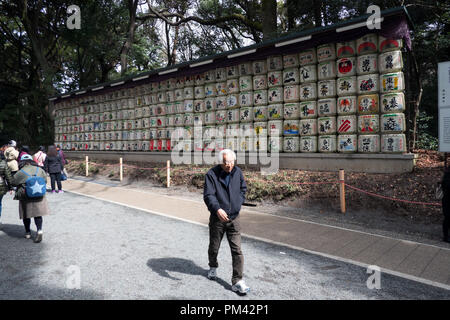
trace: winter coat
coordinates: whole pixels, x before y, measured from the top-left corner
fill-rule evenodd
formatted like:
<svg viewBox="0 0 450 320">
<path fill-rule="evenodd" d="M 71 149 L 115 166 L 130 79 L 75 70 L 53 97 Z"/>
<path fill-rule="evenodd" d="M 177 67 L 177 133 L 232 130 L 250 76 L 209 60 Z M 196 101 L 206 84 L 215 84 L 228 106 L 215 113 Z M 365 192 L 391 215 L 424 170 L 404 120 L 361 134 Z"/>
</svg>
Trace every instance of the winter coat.
<svg viewBox="0 0 450 320">
<path fill-rule="evenodd" d="M 38 168 L 37 176 L 43 177 L 47 184 L 47 176 L 44 170 L 36 166 L 30 165 L 26 165 L 19 171 L 14 175 L 12 185 L 17 186 L 17 190 L 14 199 L 19 201 L 19 215 L 20 219 L 31 218 L 48 215 L 49 213 L 47 201 L 45 196 L 41 198 L 37 199 L 30 199 L 26 197 L 25 190 L 25 182 L 29 177 L 22 170 L 31 175 L 36 175 L 36 168 Z"/>
<path fill-rule="evenodd" d="M 42 151 L 39 151 L 33 155 L 33 159 L 40 167 L 44 167 L 44 163 L 46 159 L 47 155 Z"/>
<path fill-rule="evenodd" d="M 19 151 L 18 151 L 13 147 L 9 147 L 5 150 L 4 154 L 7 161 L 8 167 L 10 168 L 11 172 L 15 172 L 19 170 L 18 163 Z"/>
<path fill-rule="evenodd" d="M 60 156 L 59 155 L 55 156 L 48 156 L 48 154 L 44 162 L 44 170 L 48 173 L 52 174 L 53 173 L 62 173 L 60 172 L 64 169 L 64 165 L 62 160 Z"/>
<path fill-rule="evenodd" d="M 229 175 L 229 182 L 228 187 L 225 179 L 226 173 L 219 164 L 208 171 L 205 177 L 204 191 L 203 194 L 204 201 L 208 208 L 211 214 L 216 215 L 218 210 L 219 209 L 223 209 L 231 220 L 235 219 L 238 215 L 242 205 L 245 201 L 246 185 L 241 169 L 236 166 L 233 168 Z"/>
<path fill-rule="evenodd" d="M 6 161 L 1 159 L 0 164 L 0 195 L 4 195 L 9 190 L 12 188 L 12 181 L 13 177 L 9 168 Z"/>
</svg>

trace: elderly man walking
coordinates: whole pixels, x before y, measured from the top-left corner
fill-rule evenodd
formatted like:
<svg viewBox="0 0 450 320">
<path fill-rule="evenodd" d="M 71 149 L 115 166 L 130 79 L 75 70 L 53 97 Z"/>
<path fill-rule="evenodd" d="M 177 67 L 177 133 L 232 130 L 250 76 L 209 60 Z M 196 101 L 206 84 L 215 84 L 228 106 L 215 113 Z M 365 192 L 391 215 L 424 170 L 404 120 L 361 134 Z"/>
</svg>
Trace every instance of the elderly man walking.
<svg viewBox="0 0 450 320">
<path fill-rule="evenodd" d="M 232 291 L 244 294 L 249 292 L 249 288 L 245 283 L 243 279 L 243 270 L 244 258 L 241 249 L 241 227 L 239 214 L 241 207 L 245 200 L 246 184 L 241 169 L 235 165 L 236 155 L 231 149 L 224 149 L 219 154 L 219 164 L 208 171 L 205 177 L 204 191 L 203 195 L 205 203 L 211 213 L 209 222 L 210 238 L 208 253 L 210 269 L 208 273 L 208 279 L 216 280 L 218 263 L 217 260 L 218 253 L 223 236 L 225 232 L 231 249 L 233 273 L 232 278 Z"/>
</svg>

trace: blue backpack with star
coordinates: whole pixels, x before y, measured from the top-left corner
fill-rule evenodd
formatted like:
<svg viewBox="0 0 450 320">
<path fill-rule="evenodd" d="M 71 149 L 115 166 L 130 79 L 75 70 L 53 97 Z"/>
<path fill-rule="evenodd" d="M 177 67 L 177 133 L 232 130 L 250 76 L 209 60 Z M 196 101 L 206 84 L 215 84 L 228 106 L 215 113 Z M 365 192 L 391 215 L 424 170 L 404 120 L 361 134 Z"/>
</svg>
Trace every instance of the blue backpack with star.
<svg viewBox="0 0 450 320">
<path fill-rule="evenodd" d="M 46 192 L 46 181 L 43 177 L 37 176 L 40 167 L 36 167 L 36 172 L 33 176 L 29 174 L 23 170 L 20 170 L 28 176 L 27 180 L 25 182 L 25 190 L 27 197 L 33 199 L 40 198 L 44 197 L 44 196 Z"/>
</svg>

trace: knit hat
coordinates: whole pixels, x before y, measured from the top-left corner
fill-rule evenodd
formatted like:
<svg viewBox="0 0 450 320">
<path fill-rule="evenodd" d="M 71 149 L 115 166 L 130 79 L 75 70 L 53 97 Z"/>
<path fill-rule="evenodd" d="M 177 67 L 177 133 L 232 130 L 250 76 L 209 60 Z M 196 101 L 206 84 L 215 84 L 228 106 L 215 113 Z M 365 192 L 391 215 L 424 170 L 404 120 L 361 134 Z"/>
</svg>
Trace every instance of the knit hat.
<svg viewBox="0 0 450 320">
<path fill-rule="evenodd" d="M 10 140 L 8 144 L 9 146 L 16 147 L 17 143 L 16 145 L 16 141 L 12 140 Z"/>
</svg>

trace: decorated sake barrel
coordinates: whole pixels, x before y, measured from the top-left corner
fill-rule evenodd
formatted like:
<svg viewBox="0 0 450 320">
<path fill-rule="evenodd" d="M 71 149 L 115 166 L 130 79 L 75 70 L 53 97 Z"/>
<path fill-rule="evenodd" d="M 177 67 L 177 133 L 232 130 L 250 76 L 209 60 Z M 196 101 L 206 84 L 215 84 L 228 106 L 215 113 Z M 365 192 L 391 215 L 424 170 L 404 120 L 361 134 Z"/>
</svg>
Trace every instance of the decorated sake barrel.
<svg viewBox="0 0 450 320">
<path fill-rule="evenodd" d="M 283 121 L 281 120 L 272 120 L 268 121 L 268 135 L 271 136 L 282 136 L 283 134 Z"/>
<path fill-rule="evenodd" d="M 239 74 L 238 65 L 232 65 L 234 66 L 230 66 L 226 67 L 226 69 L 227 79 L 231 79 L 238 78 L 239 76 Z"/>
<path fill-rule="evenodd" d="M 355 115 L 346 115 L 342 116 L 338 116 L 337 119 L 337 132 L 340 134 L 353 134 L 357 132 L 357 127 L 358 125 L 357 120 L 357 116 Z"/>
<path fill-rule="evenodd" d="M 286 68 L 298 67 L 299 65 L 299 58 L 298 54 L 286 54 L 288 55 L 283 55 L 283 66 L 286 70 Z"/>
<path fill-rule="evenodd" d="M 276 103 L 283 102 L 283 87 L 271 87 L 273 88 L 269 88 L 267 92 L 268 92 L 268 103 Z"/>
<path fill-rule="evenodd" d="M 157 96 L 158 102 L 159 103 L 166 103 L 167 101 L 167 99 L 166 92 L 160 91 L 162 92 L 158 92 Z"/>
<path fill-rule="evenodd" d="M 312 48 L 303 51 L 299 53 L 299 62 L 300 66 L 302 66 L 314 64 L 314 66 L 317 62 L 316 48 Z"/>
<path fill-rule="evenodd" d="M 165 137 L 163 138 L 168 139 L 172 139 L 172 135 L 175 129 L 175 127 L 167 127 L 165 131 Z"/>
<path fill-rule="evenodd" d="M 405 111 L 405 102 L 404 93 L 402 92 L 398 92 L 394 93 L 382 94 L 380 97 L 381 111 L 382 113 L 403 112 Z"/>
<path fill-rule="evenodd" d="M 337 74 L 336 71 L 336 62 L 334 61 L 325 61 L 327 62 L 323 62 L 319 63 L 317 67 L 318 79 L 319 80 L 335 79 Z"/>
<path fill-rule="evenodd" d="M 300 137 L 288 136 L 287 136 L 283 138 L 283 151 L 286 152 L 294 153 L 299 152 L 300 148 Z"/>
<path fill-rule="evenodd" d="M 283 152 L 283 137 L 281 136 L 272 136 L 268 137 L 268 151 L 271 153 L 278 153 Z"/>
<path fill-rule="evenodd" d="M 143 107 L 142 113 L 143 117 L 149 117 L 150 115 L 150 107 L 148 106 L 144 106 L 146 107 Z M 116 120 L 120 120 L 119 117 L 119 112 L 117 112 L 116 119 Z M 172 107 L 171 111 L 173 109 Z M 172 103 L 171 105 L 173 105 Z M 167 111 L 169 111 L 168 109 Z M 173 113 L 172 111 L 171 113 Z"/>
<path fill-rule="evenodd" d="M 215 83 L 216 82 L 215 75 L 215 70 L 209 70 L 204 73 L 205 77 L 205 84 Z"/>
<path fill-rule="evenodd" d="M 239 123 L 230 123 L 226 125 L 226 136 L 229 137 L 239 137 L 240 135 L 240 127 Z"/>
<path fill-rule="evenodd" d="M 178 101 L 174 103 L 174 108 L 175 114 L 180 113 L 184 113 L 184 100 L 182 101 Z"/>
<path fill-rule="evenodd" d="M 301 136 L 299 142 L 299 151 L 305 153 L 313 153 L 317 152 L 317 136 Z"/>
<path fill-rule="evenodd" d="M 301 119 L 299 123 L 300 127 L 299 126 L 300 132 L 298 133 L 302 136 L 306 136 L 317 135 L 318 131 L 317 130 L 317 119 Z"/>
<path fill-rule="evenodd" d="M 200 152 L 204 151 L 204 143 L 203 139 L 197 140 L 198 139 L 194 139 L 194 151 Z"/>
<path fill-rule="evenodd" d="M 403 72 L 395 72 L 393 73 L 385 74 L 381 74 L 380 77 L 380 92 L 382 93 L 395 92 L 403 91 L 405 88 L 404 81 Z"/>
<path fill-rule="evenodd" d="M 219 124 L 217 125 L 216 126 L 216 131 L 217 137 L 225 137 L 226 135 L 226 124 Z"/>
<path fill-rule="evenodd" d="M 286 119 L 299 119 L 300 117 L 300 103 L 285 103 L 283 109 L 283 118 Z"/>
<path fill-rule="evenodd" d="M 134 121 L 135 120 L 128 120 L 126 123 L 126 128 L 127 130 L 131 130 L 133 129 Z M 157 119 L 155 116 L 155 127 L 157 122 L 156 119 Z M 104 125 L 107 125 L 107 123 L 104 123 Z M 87 131 L 86 129 L 85 131 Z"/>
<path fill-rule="evenodd" d="M 284 120 L 283 123 L 283 135 L 286 136 L 299 135 L 299 120 Z"/>
<path fill-rule="evenodd" d="M 268 149 L 268 137 L 265 135 L 261 135 L 253 137 L 253 151 L 267 151 Z"/>
<path fill-rule="evenodd" d="M 405 153 L 406 151 L 406 138 L 405 134 L 382 134 L 380 139 L 381 141 L 381 152 L 384 153 Z"/>
<path fill-rule="evenodd" d="M 314 65 L 311 65 L 301 66 L 299 70 L 299 77 L 300 83 L 314 82 L 317 81 L 317 67 L 314 63 Z"/>
<path fill-rule="evenodd" d="M 204 85 L 205 97 L 214 97 L 218 94 L 217 93 L 216 83 L 212 83 Z"/>
<path fill-rule="evenodd" d="M 357 152 L 358 148 L 358 139 L 356 134 L 341 134 L 337 136 L 337 151 L 341 153 L 353 153 Z"/>
<path fill-rule="evenodd" d="M 157 142 L 157 151 L 162 152 L 168 151 L 167 148 L 167 139 L 158 139 Z"/>
<path fill-rule="evenodd" d="M 216 91 L 218 96 L 223 96 L 227 94 L 227 82 L 225 81 L 223 82 L 216 82 Z"/>
<path fill-rule="evenodd" d="M 239 138 L 235 137 L 227 137 L 223 140 L 225 140 L 225 146 L 226 148 L 231 150 L 236 151 L 239 149 Z"/>
<path fill-rule="evenodd" d="M 272 104 L 274 105 L 269 105 L 267 109 L 268 111 L 268 119 L 273 120 L 282 120 L 284 116 L 283 105 L 284 104 Z"/>
<path fill-rule="evenodd" d="M 195 113 L 194 116 L 194 126 L 203 126 L 201 125 L 205 124 L 205 113 Z"/>
<path fill-rule="evenodd" d="M 382 134 L 389 133 L 400 133 L 405 132 L 406 128 L 405 115 L 404 113 L 392 113 L 388 114 L 383 114 L 380 116 L 381 128 L 381 132 Z"/>
<path fill-rule="evenodd" d="M 265 121 L 268 119 L 268 115 L 267 106 L 254 106 L 253 109 L 253 117 L 254 121 Z"/>
<path fill-rule="evenodd" d="M 176 80 L 176 88 L 183 88 L 185 83 L 185 79 L 182 75 L 181 77 L 177 77 Z"/>
<path fill-rule="evenodd" d="M 356 41 L 349 41 L 347 42 L 338 42 L 336 45 L 336 52 L 337 58 L 350 57 L 351 57 L 356 55 Z"/>
<path fill-rule="evenodd" d="M 252 75 L 253 73 L 253 66 L 251 62 L 247 62 L 239 64 L 238 69 L 239 67 L 239 75 L 241 76 L 245 76 Z"/>
<path fill-rule="evenodd" d="M 267 90 L 257 90 L 253 92 L 253 103 L 255 106 L 260 105 L 267 105 L 268 100 L 267 99 Z"/>
<path fill-rule="evenodd" d="M 297 68 L 288 68 L 283 70 L 283 85 L 292 85 L 299 84 L 300 82 L 299 69 Z"/>
<path fill-rule="evenodd" d="M 183 90 L 183 97 L 186 101 L 186 99 L 192 100 L 190 99 L 194 99 L 194 87 L 185 87 Z"/>
<path fill-rule="evenodd" d="M 336 135 L 322 135 L 318 137 L 318 151 L 323 153 L 327 153 L 336 152 Z"/>
<path fill-rule="evenodd" d="M 313 100 L 315 101 L 304 101 L 300 102 L 300 118 L 304 119 L 305 118 L 317 118 L 318 114 L 317 109 L 317 101 Z"/>
<path fill-rule="evenodd" d="M 238 109 L 228 109 L 226 115 L 227 119 L 226 120 L 227 123 L 234 123 L 239 122 L 240 114 L 240 110 Z"/>
<path fill-rule="evenodd" d="M 157 127 L 164 127 L 166 124 L 166 116 L 159 116 L 161 117 L 157 117 Z"/>
<path fill-rule="evenodd" d="M 380 73 L 387 73 L 392 72 L 399 71 L 403 68 L 403 64 L 402 55 L 401 51 L 388 51 L 390 52 L 386 52 L 379 55 L 379 67 Z"/>
<path fill-rule="evenodd" d="M 247 91 L 249 92 L 241 92 L 239 95 L 239 103 L 241 107 L 246 107 L 253 106 L 253 92 L 251 91 Z"/>
<path fill-rule="evenodd" d="M 357 78 L 356 76 L 352 76 L 350 77 L 342 77 L 337 79 L 337 84 L 336 82 L 337 88 L 337 95 L 340 96 L 345 96 L 355 94 L 357 93 Z"/>
<path fill-rule="evenodd" d="M 149 141 L 143 140 L 142 142 L 141 151 L 148 151 L 149 149 Z"/>
<path fill-rule="evenodd" d="M 267 127 L 268 123 L 265 121 L 263 122 L 255 122 L 253 123 L 254 133 L 256 135 L 260 135 L 267 136 Z"/>
<path fill-rule="evenodd" d="M 388 39 L 382 36 L 379 36 L 379 44 L 378 49 L 379 47 L 379 52 L 384 52 L 396 50 L 400 50 L 401 49 L 403 44 L 401 39 Z"/>
<path fill-rule="evenodd" d="M 317 105 L 318 115 L 320 117 L 332 116 L 336 115 L 336 99 L 332 98 L 334 99 L 321 99 L 317 101 Z"/>
<path fill-rule="evenodd" d="M 136 135 L 134 130 L 129 130 L 128 135 L 128 140 L 134 141 L 136 139 Z"/>
<path fill-rule="evenodd" d="M 204 142 L 204 151 L 211 152 L 215 151 L 216 143 L 216 141 L 214 140 L 209 140 L 205 139 Z"/>
<path fill-rule="evenodd" d="M 259 75 L 266 74 L 267 72 L 266 60 L 258 60 L 252 62 L 253 72 L 254 75 Z"/>
<path fill-rule="evenodd" d="M 205 83 L 205 77 L 204 73 L 199 73 L 194 76 L 194 84 L 197 86 L 203 86 Z"/>
<path fill-rule="evenodd" d="M 364 95 L 358 96 L 358 113 L 361 114 L 371 114 L 378 113 L 379 111 L 379 95 L 377 94 L 373 94 L 369 95 Z"/>
<path fill-rule="evenodd" d="M 283 57 L 280 55 L 276 55 L 278 56 L 271 56 L 267 58 L 267 69 L 269 72 L 274 71 L 282 70 L 283 68 Z"/>
<path fill-rule="evenodd" d="M 183 104 L 184 106 L 184 112 L 186 113 L 190 113 L 194 111 L 194 100 L 184 100 Z"/>
<path fill-rule="evenodd" d="M 204 86 L 198 86 L 194 87 L 194 98 L 197 99 L 201 99 L 205 98 L 205 91 Z"/>
<path fill-rule="evenodd" d="M 150 130 L 146 129 L 144 130 L 142 130 L 142 140 L 149 140 L 150 138 Z M 117 138 L 116 140 L 118 140 Z"/>
<path fill-rule="evenodd" d="M 164 128 L 159 128 L 161 129 L 157 129 L 157 132 L 156 139 L 162 139 L 166 137 L 166 129 Z"/>
<path fill-rule="evenodd" d="M 174 102 L 175 100 L 175 94 L 174 90 L 169 90 L 171 91 L 167 91 L 166 94 L 166 101 L 169 102 Z"/>
<path fill-rule="evenodd" d="M 194 127 L 192 126 L 184 126 L 182 131 L 183 133 L 182 137 L 185 139 L 192 139 L 190 138 L 194 137 Z"/>
<path fill-rule="evenodd" d="M 216 82 L 220 82 L 225 81 L 227 80 L 226 69 L 227 68 L 216 68 L 215 74 L 216 80 Z"/>
<path fill-rule="evenodd" d="M 155 109 L 156 115 L 165 115 L 166 113 L 166 105 L 164 104 L 158 104 Z"/>
<path fill-rule="evenodd" d="M 362 115 L 358 116 L 358 133 L 361 134 L 371 134 L 378 133 L 380 128 L 380 118 L 378 114 L 374 114 L 376 115 Z"/>
<path fill-rule="evenodd" d="M 362 55 L 357 57 L 357 73 L 358 75 L 371 74 L 378 72 L 378 58 L 376 54 L 368 54 L 366 55 Z"/>
<path fill-rule="evenodd" d="M 315 100 L 317 99 L 317 85 L 314 81 L 313 83 L 309 83 L 301 84 L 299 88 L 299 97 L 300 101 L 304 101 Z M 288 94 L 290 93 L 286 93 L 286 86 L 285 89 L 284 102 L 290 102 L 285 98 L 290 95 Z M 295 101 L 299 101 L 297 100 L 292 100 Z"/>
<path fill-rule="evenodd" d="M 194 124 L 194 113 L 184 113 L 183 116 L 183 125 L 186 126 L 193 126 Z"/>
<path fill-rule="evenodd" d="M 215 151 L 218 152 L 219 152 L 225 149 L 226 145 L 226 140 L 223 138 L 218 138 L 216 139 L 215 140 Z"/>
<path fill-rule="evenodd" d="M 373 33 L 371 34 L 367 34 L 361 37 L 356 40 L 357 53 L 358 55 L 362 55 L 372 53 L 377 53 L 378 38 L 377 34 Z"/>
<path fill-rule="evenodd" d="M 157 140 L 155 139 L 151 139 L 149 142 L 149 151 L 157 151 Z M 122 150 L 126 150 L 126 148 L 123 148 L 122 149 Z M 122 144 L 122 147 L 125 145 L 123 144 Z"/>
<path fill-rule="evenodd" d="M 227 108 L 227 101 L 226 96 L 218 96 L 215 98 L 216 106 L 216 110 L 222 110 Z"/>
<path fill-rule="evenodd" d="M 141 129 L 142 127 L 142 119 L 135 119 L 134 122 L 135 123 L 134 126 L 135 129 Z M 113 130 L 113 127 L 109 128 L 112 130 Z M 112 124 L 111 122 L 110 124 Z"/>
<path fill-rule="evenodd" d="M 337 120 L 336 117 L 320 117 L 322 118 L 318 118 L 318 131 L 319 135 L 326 135 L 335 134 L 336 132 L 336 124 Z"/>
<path fill-rule="evenodd" d="M 229 109 L 238 108 L 239 106 L 239 94 L 230 94 L 228 95 L 227 96 L 227 108 Z"/>
<path fill-rule="evenodd" d="M 336 80 L 322 80 L 317 83 L 317 89 L 318 93 L 317 95 L 319 99 L 324 98 L 335 97 L 337 92 L 336 89 Z"/>
<path fill-rule="evenodd" d="M 260 90 L 267 89 L 267 77 L 264 73 L 264 75 L 257 75 L 253 76 L 253 90 Z"/>
<path fill-rule="evenodd" d="M 217 137 L 216 127 L 214 126 L 206 126 L 204 127 L 204 131 L 203 138 L 206 139 L 212 139 L 216 137 Z"/>
<path fill-rule="evenodd" d="M 375 93 L 379 92 L 379 75 L 377 74 L 370 74 L 366 75 L 361 75 L 357 77 L 357 80 L 358 94 L 366 94 Z"/>
<path fill-rule="evenodd" d="M 253 77 L 251 76 L 241 76 L 239 79 L 239 88 L 240 92 L 244 92 L 246 91 L 253 90 Z"/>
<path fill-rule="evenodd" d="M 242 107 L 238 110 L 240 110 L 240 122 L 249 122 L 253 121 L 253 108 L 251 107 Z"/>
<path fill-rule="evenodd" d="M 227 110 L 216 110 L 216 124 L 224 124 L 226 123 L 227 115 Z"/>
<path fill-rule="evenodd" d="M 239 84 L 239 80 L 238 78 L 234 78 L 232 79 L 228 79 L 227 82 L 227 93 L 238 93 L 240 90 Z"/>
<path fill-rule="evenodd" d="M 204 121 L 206 125 L 211 125 L 215 124 L 216 120 L 216 112 L 214 111 L 209 111 L 204 113 L 206 114 L 204 115 L 205 119 Z"/>
<path fill-rule="evenodd" d="M 166 115 L 172 114 L 176 113 L 175 107 L 175 103 L 173 102 L 169 103 L 166 103 L 165 108 Z"/>
<path fill-rule="evenodd" d="M 336 50 L 334 42 L 333 43 L 320 45 L 317 48 L 317 59 L 320 64 L 320 62 L 329 61 L 334 61 L 336 58 Z"/>
<path fill-rule="evenodd" d="M 205 100 L 194 100 L 194 107 L 193 111 L 197 113 L 201 112 L 205 112 Z"/>
<path fill-rule="evenodd" d="M 340 77 L 344 77 L 356 75 L 356 68 L 357 70 L 356 62 L 356 58 L 354 57 L 348 57 L 344 58 L 341 58 L 337 60 L 336 64 L 337 72 L 337 76 Z"/>
<path fill-rule="evenodd" d="M 157 139 L 157 129 L 152 129 L 150 130 L 149 131 L 149 139 Z M 126 140 L 128 139 L 124 139 L 122 140 Z"/>
<path fill-rule="evenodd" d="M 184 122 L 183 114 L 179 113 L 180 114 L 175 114 L 174 117 L 174 125 L 177 127 L 185 125 L 184 124 L 183 120 Z"/>
<path fill-rule="evenodd" d="M 135 118 L 135 114 L 134 109 L 128 109 L 127 112 L 128 112 L 128 116 L 127 119 L 133 119 Z M 104 122 L 106 119 L 103 119 Z"/>
<path fill-rule="evenodd" d="M 216 109 L 216 103 L 215 98 L 207 98 L 204 100 L 205 106 L 205 111 L 212 111 Z"/>
<path fill-rule="evenodd" d="M 283 87 L 283 98 L 284 102 L 298 102 L 300 99 L 301 87 L 298 85 L 287 85 Z"/>
<path fill-rule="evenodd" d="M 242 137 L 252 137 L 254 134 L 254 127 L 252 122 L 248 122 L 250 123 L 241 123 L 239 124 L 240 128 L 240 133 Z"/>
</svg>

